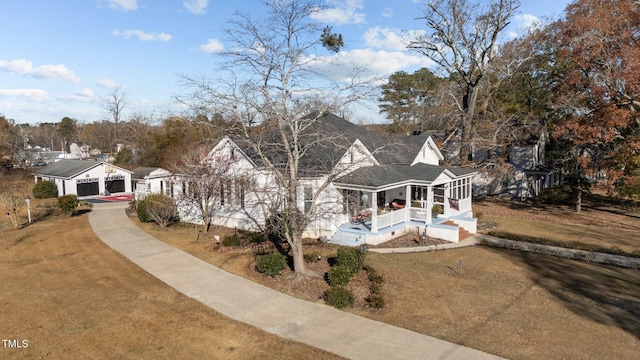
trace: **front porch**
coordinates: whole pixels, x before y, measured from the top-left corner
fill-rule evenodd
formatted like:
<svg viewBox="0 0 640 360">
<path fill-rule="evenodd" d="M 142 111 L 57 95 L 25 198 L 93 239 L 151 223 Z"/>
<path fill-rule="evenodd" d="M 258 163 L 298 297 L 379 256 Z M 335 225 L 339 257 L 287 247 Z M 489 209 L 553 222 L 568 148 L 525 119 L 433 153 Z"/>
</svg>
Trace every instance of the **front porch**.
<svg viewBox="0 0 640 360">
<path fill-rule="evenodd" d="M 432 216 L 427 222 L 425 209 L 415 208 L 406 208 L 397 210 L 378 216 L 379 223 L 383 224 L 374 233 L 372 229 L 372 221 L 356 222 L 349 222 L 341 225 L 334 235 L 328 241 L 332 243 L 347 246 L 360 246 L 364 244 L 377 245 L 406 234 L 415 234 L 418 238 L 425 236 L 449 241 L 453 243 L 457 243 L 467 236 L 477 233 L 477 219 L 473 218 L 471 211 L 460 213 L 450 217 L 440 216 Z M 406 219 L 408 213 L 409 219 Z"/>
<path fill-rule="evenodd" d="M 469 176 L 458 176 L 443 173 L 431 182 L 411 180 L 403 184 L 393 184 L 381 185 L 375 189 L 339 184 L 343 198 L 343 211 L 346 220 L 331 237 L 329 242 L 350 246 L 356 246 L 364 244 L 377 245 L 408 233 L 412 233 L 419 237 L 426 236 L 445 240 L 456 243 L 467 234 L 475 234 L 477 229 L 477 221 L 472 215 L 471 181 Z"/>
</svg>

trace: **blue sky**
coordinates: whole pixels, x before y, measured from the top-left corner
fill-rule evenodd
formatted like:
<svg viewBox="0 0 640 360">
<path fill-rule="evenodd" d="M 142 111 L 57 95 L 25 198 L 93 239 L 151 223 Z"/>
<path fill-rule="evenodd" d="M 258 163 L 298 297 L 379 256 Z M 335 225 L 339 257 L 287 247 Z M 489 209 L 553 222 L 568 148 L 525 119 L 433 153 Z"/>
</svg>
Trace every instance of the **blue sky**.
<svg viewBox="0 0 640 360">
<path fill-rule="evenodd" d="M 173 95 L 180 91 L 178 79 L 181 74 L 197 76 L 214 74 L 216 67 L 216 51 L 226 47 L 221 29 L 237 9 L 260 17 L 261 2 L 254 0 L 225 1 L 216 0 L 1 0 L 0 5 L 0 23 L 4 29 L 0 32 L 0 113 L 21 123 L 59 122 L 65 115 L 86 123 L 108 118 L 100 100 L 119 87 L 126 97 L 125 116 L 137 113 L 160 119 L 170 112 L 181 110 L 173 101 Z M 422 23 L 414 19 L 422 14 L 424 0 L 327 0 L 328 10 L 317 19 L 332 26 L 334 31 L 343 34 L 346 45 L 340 57 L 346 61 L 367 64 L 375 74 L 383 76 L 402 69 L 409 72 L 430 64 L 428 60 L 405 50 L 400 40 L 403 33 L 421 28 Z M 522 5 L 508 30 L 514 35 L 522 32 L 522 27 L 541 17 L 559 18 L 570 0 L 522 0 Z M 373 111 L 359 120 L 376 122 Z"/>
</svg>

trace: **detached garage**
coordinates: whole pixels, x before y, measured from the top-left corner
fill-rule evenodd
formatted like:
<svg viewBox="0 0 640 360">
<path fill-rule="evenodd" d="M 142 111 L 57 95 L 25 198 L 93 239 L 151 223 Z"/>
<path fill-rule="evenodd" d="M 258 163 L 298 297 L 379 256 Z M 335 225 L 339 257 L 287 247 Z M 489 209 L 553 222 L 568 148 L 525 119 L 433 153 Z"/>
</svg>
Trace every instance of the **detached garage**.
<svg viewBox="0 0 640 360">
<path fill-rule="evenodd" d="M 131 185 L 131 178 L 132 172 L 128 170 L 103 162 L 88 160 L 60 160 L 41 169 L 34 173 L 36 182 L 45 181 L 51 181 L 56 183 L 59 195 L 75 194 L 81 197 L 84 196 L 103 195 L 114 193 L 132 192 Z"/>
</svg>

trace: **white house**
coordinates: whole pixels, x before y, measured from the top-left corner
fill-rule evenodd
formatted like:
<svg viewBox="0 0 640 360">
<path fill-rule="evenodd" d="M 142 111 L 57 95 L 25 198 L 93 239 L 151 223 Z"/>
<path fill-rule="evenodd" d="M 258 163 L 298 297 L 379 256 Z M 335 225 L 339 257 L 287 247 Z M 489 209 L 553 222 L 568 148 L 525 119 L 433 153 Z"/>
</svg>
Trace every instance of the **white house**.
<svg viewBox="0 0 640 360">
<path fill-rule="evenodd" d="M 86 159 L 90 158 L 91 154 L 90 152 L 91 148 L 89 145 L 81 142 L 73 142 L 69 145 L 70 153 L 69 151 L 70 157 L 68 158 L 73 159 Z"/>
<path fill-rule="evenodd" d="M 132 191 L 131 184 L 131 171 L 103 162 L 88 160 L 61 160 L 40 169 L 33 173 L 36 182 L 45 181 L 52 181 L 57 185 L 59 196 L 71 194 L 82 196 L 103 195 L 113 193 L 129 193 Z"/>
<path fill-rule="evenodd" d="M 139 167 L 133 170 L 132 179 L 133 180 L 132 187 L 135 193 L 135 200 L 143 200 L 147 195 L 160 193 L 168 196 L 173 197 L 173 183 L 171 180 L 172 173 L 167 170 L 157 167 Z"/>
<path fill-rule="evenodd" d="M 379 244 L 406 233 L 413 233 L 435 237 L 457 242 L 463 232 L 475 233 L 477 221 L 472 217 L 471 180 L 475 170 L 441 166 L 443 156 L 431 137 L 414 136 L 383 138 L 332 114 L 310 114 L 316 121 L 308 130 L 314 145 L 301 157 L 298 175 L 298 208 L 304 212 L 316 206 L 311 220 L 304 235 L 344 245 Z M 225 137 L 210 151 L 203 161 L 209 166 L 226 169 L 230 179 L 220 186 L 220 193 L 213 216 L 213 224 L 250 230 L 259 229 L 274 210 L 274 204 L 279 202 L 281 190 L 275 176 L 264 163 L 265 159 L 257 154 L 254 148 L 241 139 Z M 197 222 L 200 216 L 192 206 L 178 203 L 182 221 Z M 188 185 L 181 181 L 178 174 L 172 187 L 175 197 L 188 190 Z M 282 153 L 271 152 L 269 160 L 272 164 L 282 163 Z"/>
</svg>

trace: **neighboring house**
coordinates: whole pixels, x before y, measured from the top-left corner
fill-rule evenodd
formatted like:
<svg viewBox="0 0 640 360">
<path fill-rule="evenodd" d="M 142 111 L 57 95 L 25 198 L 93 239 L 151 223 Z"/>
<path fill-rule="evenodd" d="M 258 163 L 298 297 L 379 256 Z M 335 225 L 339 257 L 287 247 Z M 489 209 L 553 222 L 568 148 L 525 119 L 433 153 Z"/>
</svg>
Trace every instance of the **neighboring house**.
<svg viewBox="0 0 640 360">
<path fill-rule="evenodd" d="M 326 114 L 319 118 L 308 130 L 311 134 L 319 134 L 324 141 L 318 142 L 301 157 L 299 173 L 298 206 L 303 213 L 316 203 L 316 211 L 305 232 L 305 236 L 319 238 L 334 243 L 346 245 L 378 244 L 407 233 L 430 236 L 457 242 L 464 231 L 475 234 L 477 221 L 472 216 L 471 179 L 476 172 L 468 169 L 440 166 L 443 156 L 431 137 L 399 136 L 388 139 L 369 132 L 333 114 Z M 212 167 L 231 162 L 229 169 L 230 180 L 220 188 L 220 196 L 213 218 L 213 224 L 251 230 L 260 228 L 272 212 L 281 191 L 275 177 L 264 164 L 264 159 L 256 154 L 255 149 L 240 139 L 225 136 L 208 154 L 202 162 Z M 181 219 L 188 222 L 198 222 L 199 217 L 194 208 L 177 201 Z M 188 185 L 178 180 L 173 189 L 176 198 L 189 191 Z M 268 158 L 272 163 L 281 164 L 282 154 L 277 153 Z M 329 179 L 329 186 L 319 189 Z"/>
<path fill-rule="evenodd" d="M 36 182 L 45 181 L 53 181 L 57 186 L 59 196 L 71 194 L 75 194 L 79 196 L 104 195 L 114 193 L 131 192 L 131 178 L 132 172 L 128 170 L 103 162 L 88 160 L 61 160 L 40 169 L 33 173 Z"/>
<path fill-rule="evenodd" d="M 70 144 L 70 158 L 75 159 L 87 159 L 91 157 L 91 152 L 90 154 L 91 147 L 87 144 L 80 142 L 74 142 Z"/>
<path fill-rule="evenodd" d="M 132 179 L 132 187 L 135 193 L 135 200 L 143 200 L 147 195 L 161 193 L 173 197 L 173 183 L 171 180 L 171 172 L 158 167 L 139 167 L 133 170 Z"/>
<path fill-rule="evenodd" d="M 548 141 L 548 133 L 543 125 L 539 124 L 519 133 L 519 140 L 508 147 L 507 166 L 496 175 L 496 171 L 481 171 L 473 179 L 474 195 L 507 195 L 512 198 L 525 199 L 538 196 L 541 190 L 562 185 L 564 180 L 561 172 L 553 171 L 546 163 L 545 151 Z"/>
</svg>

